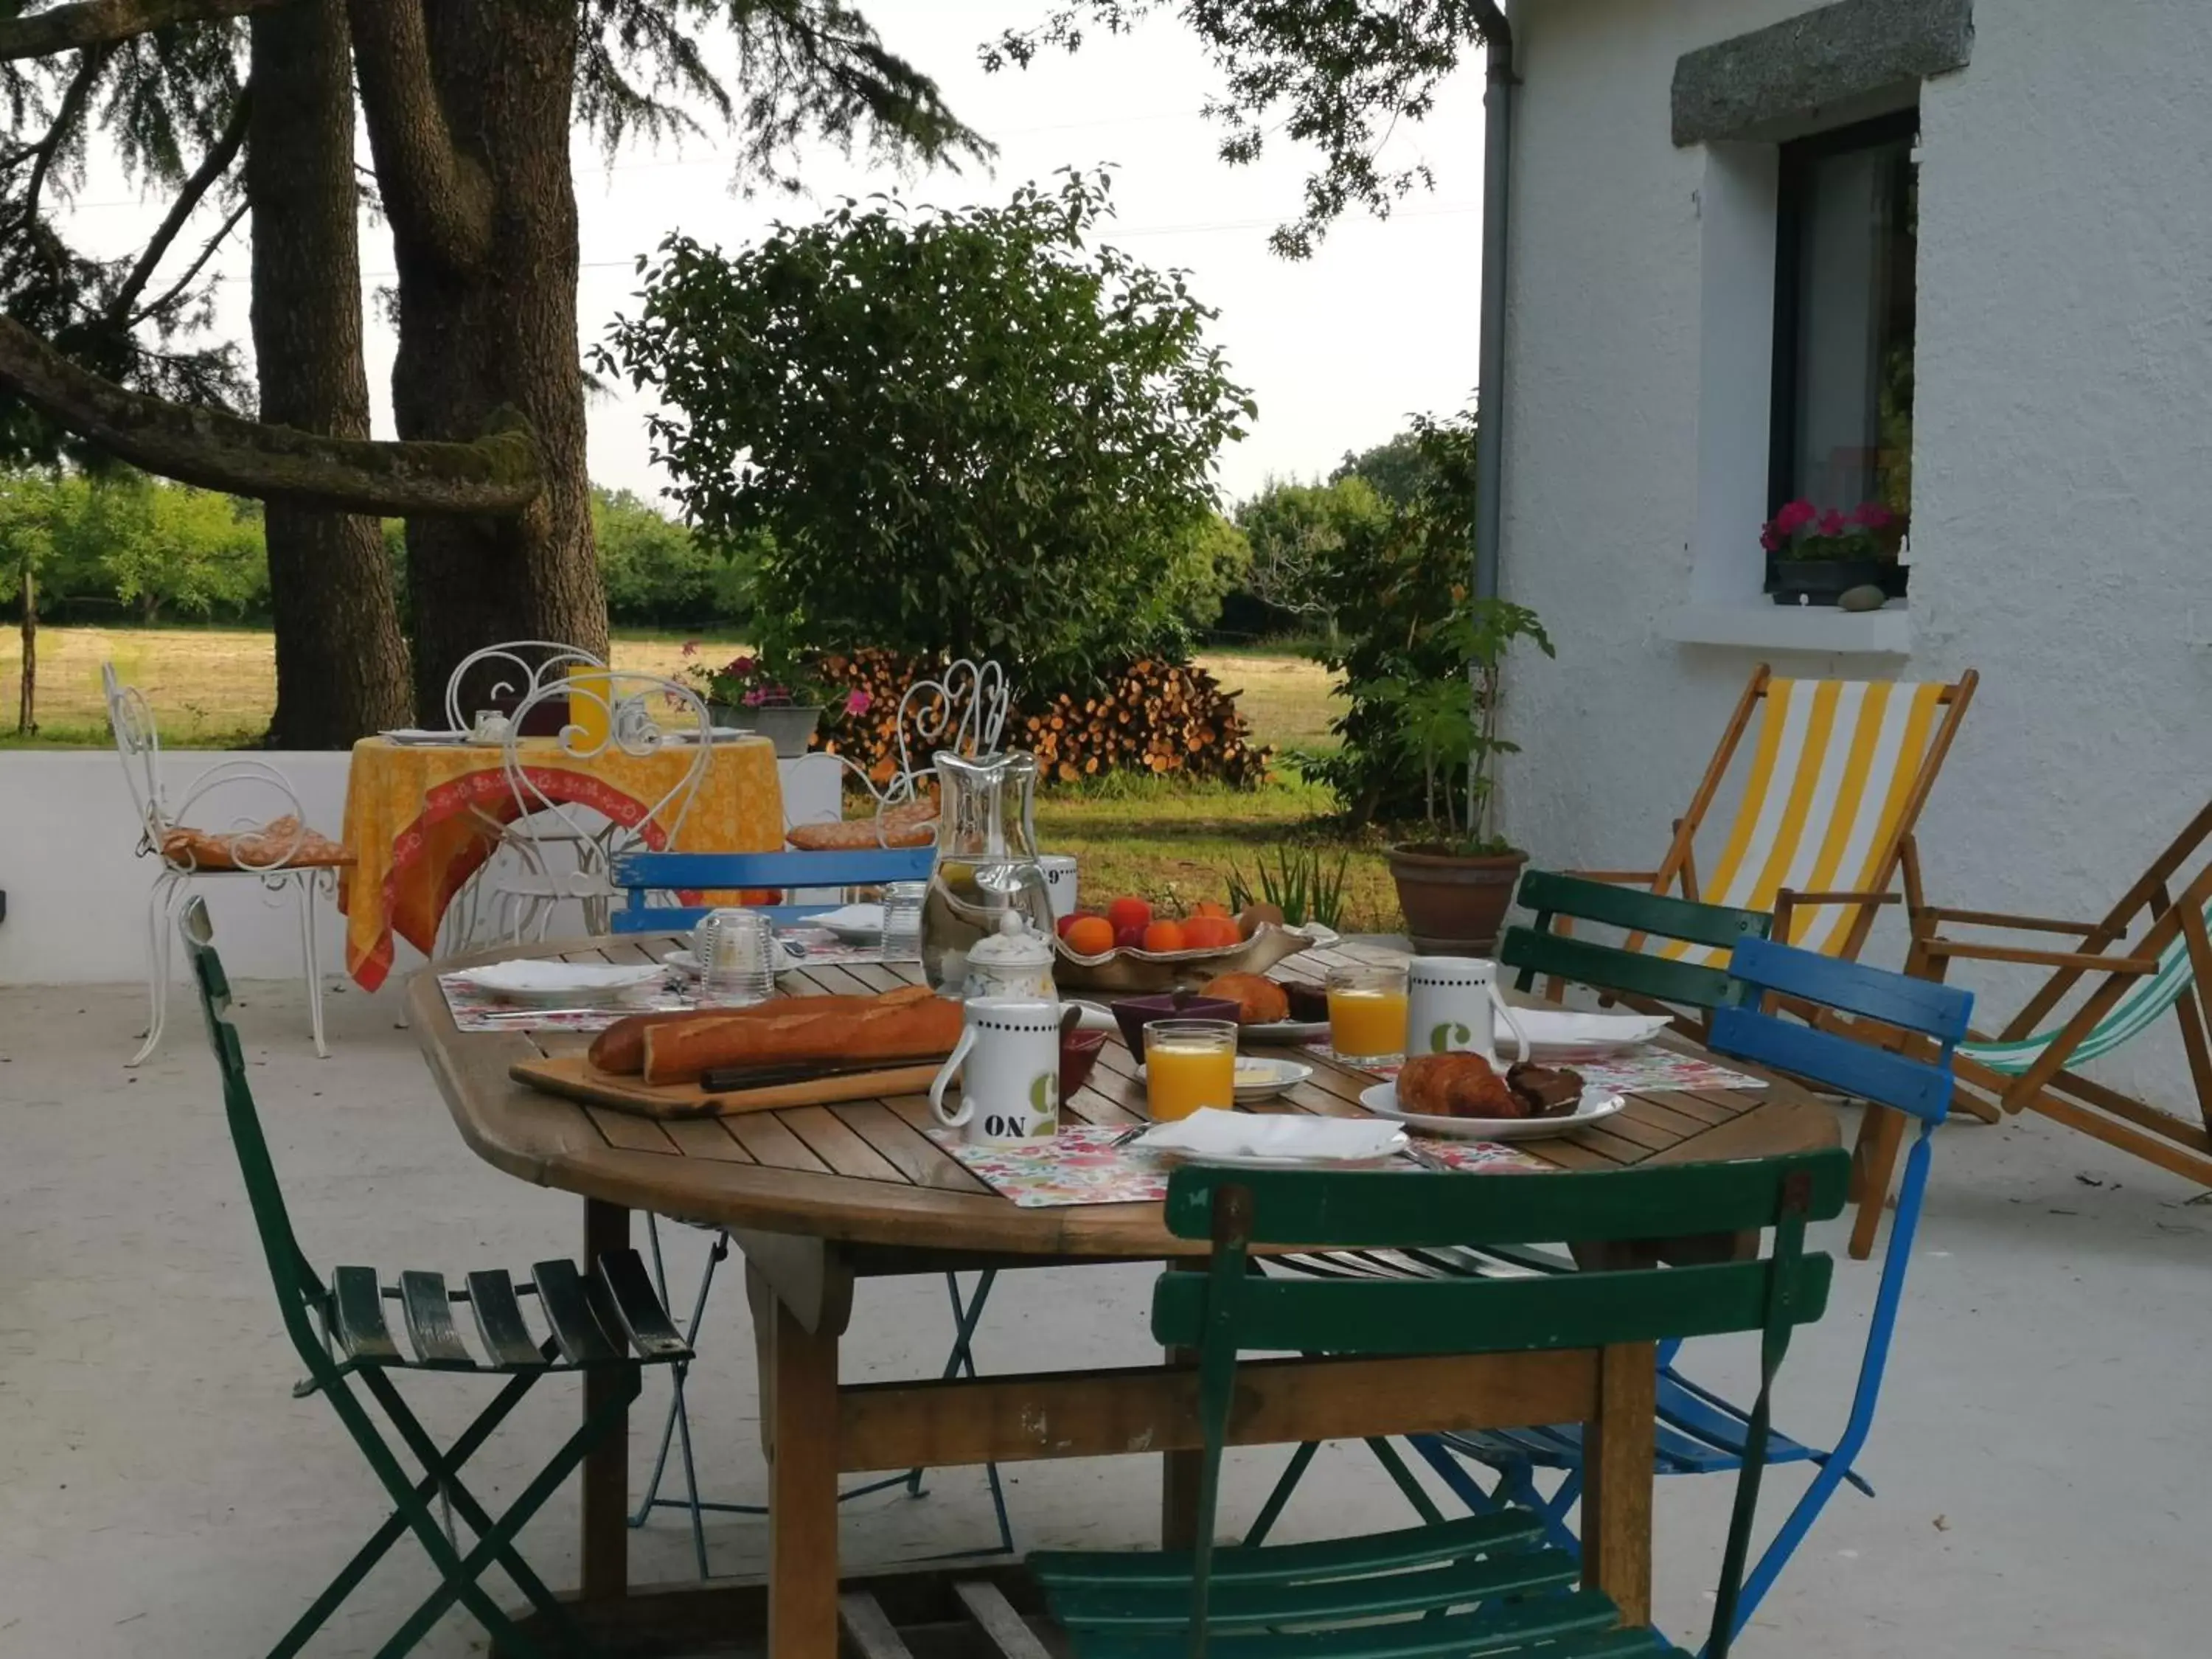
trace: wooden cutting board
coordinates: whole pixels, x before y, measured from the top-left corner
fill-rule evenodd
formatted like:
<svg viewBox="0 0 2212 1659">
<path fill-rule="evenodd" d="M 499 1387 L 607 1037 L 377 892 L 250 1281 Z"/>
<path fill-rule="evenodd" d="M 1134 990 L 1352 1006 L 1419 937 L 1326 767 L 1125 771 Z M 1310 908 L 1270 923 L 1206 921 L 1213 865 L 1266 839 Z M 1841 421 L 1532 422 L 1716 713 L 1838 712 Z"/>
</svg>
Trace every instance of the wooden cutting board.
<svg viewBox="0 0 2212 1659">
<path fill-rule="evenodd" d="M 927 1091 L 942 1062 L 930 1061 L 732 1091 L 709 1092 L 696 1084 L 647 1085 L 637 1077 L 606 1073 L 592 1066 L 584 1054 L 514 1063 L 509 1070 L 512 1079 L 547 1092 L 584 1103 L 663 1120 L 696 1119 Z"/>
</svg>

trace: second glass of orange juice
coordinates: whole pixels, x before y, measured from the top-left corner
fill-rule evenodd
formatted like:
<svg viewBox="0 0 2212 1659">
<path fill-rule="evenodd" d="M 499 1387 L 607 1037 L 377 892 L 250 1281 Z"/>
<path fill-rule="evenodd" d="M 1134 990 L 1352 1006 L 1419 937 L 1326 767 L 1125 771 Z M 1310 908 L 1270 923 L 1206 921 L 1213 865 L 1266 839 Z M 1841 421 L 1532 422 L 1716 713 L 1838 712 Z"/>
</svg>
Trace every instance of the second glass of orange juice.
<svg viewBox="0 0 2212 1659">
<path fill-rule="evenodd" d="M 1403 964 L 1347 964 L 1330 969 L 1326 980 L 1332 1050 L 1342 1058 L 1355 1061 L 1394 1062 L 1403 1057 L 1407 1043 L 1408 1009 L 1407 969 Z"/>
<path fill-rule="evenodd" d="M 1148 1109 L 1153 1121 L 1165 1122 L 1186 1118 L 1202 1107 L 1233 1108 L 1237 1026 L 1227 1020 L 1163 1020 L 1146 1023 L 1144 1028 L 1144 1048 Z"/>
</svg>

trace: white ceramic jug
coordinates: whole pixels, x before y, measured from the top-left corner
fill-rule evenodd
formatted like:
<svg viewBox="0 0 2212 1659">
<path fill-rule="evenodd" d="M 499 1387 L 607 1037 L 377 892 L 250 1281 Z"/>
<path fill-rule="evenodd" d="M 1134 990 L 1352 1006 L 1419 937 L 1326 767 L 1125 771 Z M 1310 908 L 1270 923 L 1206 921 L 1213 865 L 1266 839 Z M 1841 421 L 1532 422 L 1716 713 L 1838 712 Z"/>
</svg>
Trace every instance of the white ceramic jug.
<svg viewBox="0 0 2212 1659">
<path fill-rule="evenodd" d="M 969 1145 L 1018 1146 L 1057 1133 L 1062 1006 L 1042 1000 L 980 997 L 965 1001 L 962 1036 L 930 1088 L 932 1108 L 947 1126 L 961 1129 Z M 944 1097 L 956 1076 L 962 1078 L 961 1097 L 957 1109 L 948 1109 Z"/>
<path fill-rule="evenodd" d="M 1496 1020 L 1502 1020 L 1516 1047 L 1516 1059 L 1527 1060 L 1530 1053 L 1528 1039 L 1497 986 L 1498 964 L 1490 959 L 1447 957 L 1414 957 L 1408 964 L 1407 1053 L 1474 1052 L 1496 1063 Z"/>
</svg>

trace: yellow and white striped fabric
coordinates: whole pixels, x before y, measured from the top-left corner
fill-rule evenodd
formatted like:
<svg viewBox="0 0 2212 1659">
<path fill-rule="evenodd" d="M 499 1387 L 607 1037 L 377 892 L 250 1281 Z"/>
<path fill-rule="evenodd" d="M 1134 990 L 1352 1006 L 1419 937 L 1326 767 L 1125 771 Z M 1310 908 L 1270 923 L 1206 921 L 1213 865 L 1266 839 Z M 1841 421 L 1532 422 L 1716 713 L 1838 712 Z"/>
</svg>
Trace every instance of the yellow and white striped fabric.
<svg viewBox="0 0 2212 1659">
<path fill-rule="evenodd" d="M 1698 897 L 1705 902 L 1771 913 L 1778 890 L 1869 892 L 1899 838 L 1901 817 L 1941 722 L 1942 684 L 1777 679 L 1769 681 L 1745 790 L 1717 864 L 1701 882 Z M 1860 912 L 1855 906 L 1795 908 L 1789 943 L 1826 954 L 1840 952 Z M 1702 964 L 1722 965 L 1725 951 L 1671 941 L 1659 953 Z"/>
</svg>

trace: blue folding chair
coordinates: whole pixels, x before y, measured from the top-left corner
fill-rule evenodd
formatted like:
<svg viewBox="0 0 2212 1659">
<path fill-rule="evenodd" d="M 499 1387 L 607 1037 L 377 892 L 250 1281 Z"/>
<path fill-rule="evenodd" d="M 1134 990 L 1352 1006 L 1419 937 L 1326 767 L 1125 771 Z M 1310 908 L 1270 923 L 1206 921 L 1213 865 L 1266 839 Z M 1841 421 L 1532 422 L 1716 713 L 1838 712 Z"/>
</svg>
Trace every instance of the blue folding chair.
<svg viewBox="0 0 2212 1659">
<path fill-rule="evenodd" d="M 756 889 L 842 889 L 896 881 L 927 880 L 934 863 L 934 847 L 908 849 L 868 848 L 820 852 L 631 854 L 611 861 L 611 882 L 627 898 L 611 919 L 617 934 L 670 932 L 694 926 L 708 911 L 667 900 L 684 891 Z M 702 1525 L 705 1513 L 766 1514 L 764 1506 L 701 1498 L 684 1387 L 688 1366 L 672 1368 L 671 1404 L 646 1492 L 629 1522 L 640 1528 L 657 1508 L 678 1508 L 689 1512 L 698 1574 L 709 1577 Z M 996 1279 L 995 1269 L 981 1272 L 973 1294 L 964 1297 L 957 1273 L 946 1273 L 956 1336 L 943 1373 L 945 1377 L 977 1375 L 971 1352 L 972 1337 Z M 717 1231 L 693 1300 L 686 1333 L 695 1336 L 702 1325 L 716 1270 L 729 1253 L 727 1236 Z M 1012 1535 L 998 1468 L 991 1462 L 985 1470 L 999 1535 L 997 1553 L 1012 1553 Z M 922 1496 L 923 1469 L 918 1468 L 842 1492 L 841 1501 L 904 1485 L 914 1497 Z M 800 921 L 833 908 L 832 904 L 800 902 L 757 907 L 779 922 Z M 647 1213 L 647 1237 L 655 1279 L 665 1303 L 667 1299 L 666 1273 L 656 1218 Z M 680 1455 L 686 1490 L 683 1498 L 664 1498 L 659 1492 L 672 1451 Z"/>
<path fill-rule="evenodd" d="M 1872 1426 L 1926 1188 L 1934 1130 L 1945 1121 L 1953 1093 L 1953 1048 L 1967 1033 L 1972 994 L 1761 939 L 1746 939 L 1734 949 L 1729 972 L 1754 994 L 1751 1006 L 1717 1009 L 1710 1047 L 1902 1112 L 1920 1126 L 1906 1164 L 1850 1412 L 1835 1444 L 1824 1449 L 1770 1430 L 1765 1446 L 1768 1463 L 1811 1462 L 1816 1475 L 1745 1580 L 1735 1626 L 1741 1631 L 1838 1486 L 1847 1481 L 1870 1496 L 1874 1489 L 1853 1468 Z M 1416 1437 L 1413 1446 L 1471 1509 L 1486 1512 L 1509 1500 L 1540 1508 L 1554 1542 L 1572 1543 L 1565 1519 L 1583 1491 L 1582 1445 L 1577 1426 Z M 1662 1348 L 1657 1400 L 1657 1474 L 1718 1473 L 1740 1468 L 1750 1431 L 1748 1413 L 1680 1374 L 1674 1348 Z M 1784 1020 L 1759 1006 L 1768 993 L 1856 1018 L 1837 1024 L 1869 1040 Z M 1483 1491 L 1452 1454 L 1486 1465 L 1499 1476 L 1496 1490 Z M 1539 1468 L 1564 1471 L 1564 1480 L 1548 1497 L 1539 1492 L 1533 1473 Z"/>
</svg>

